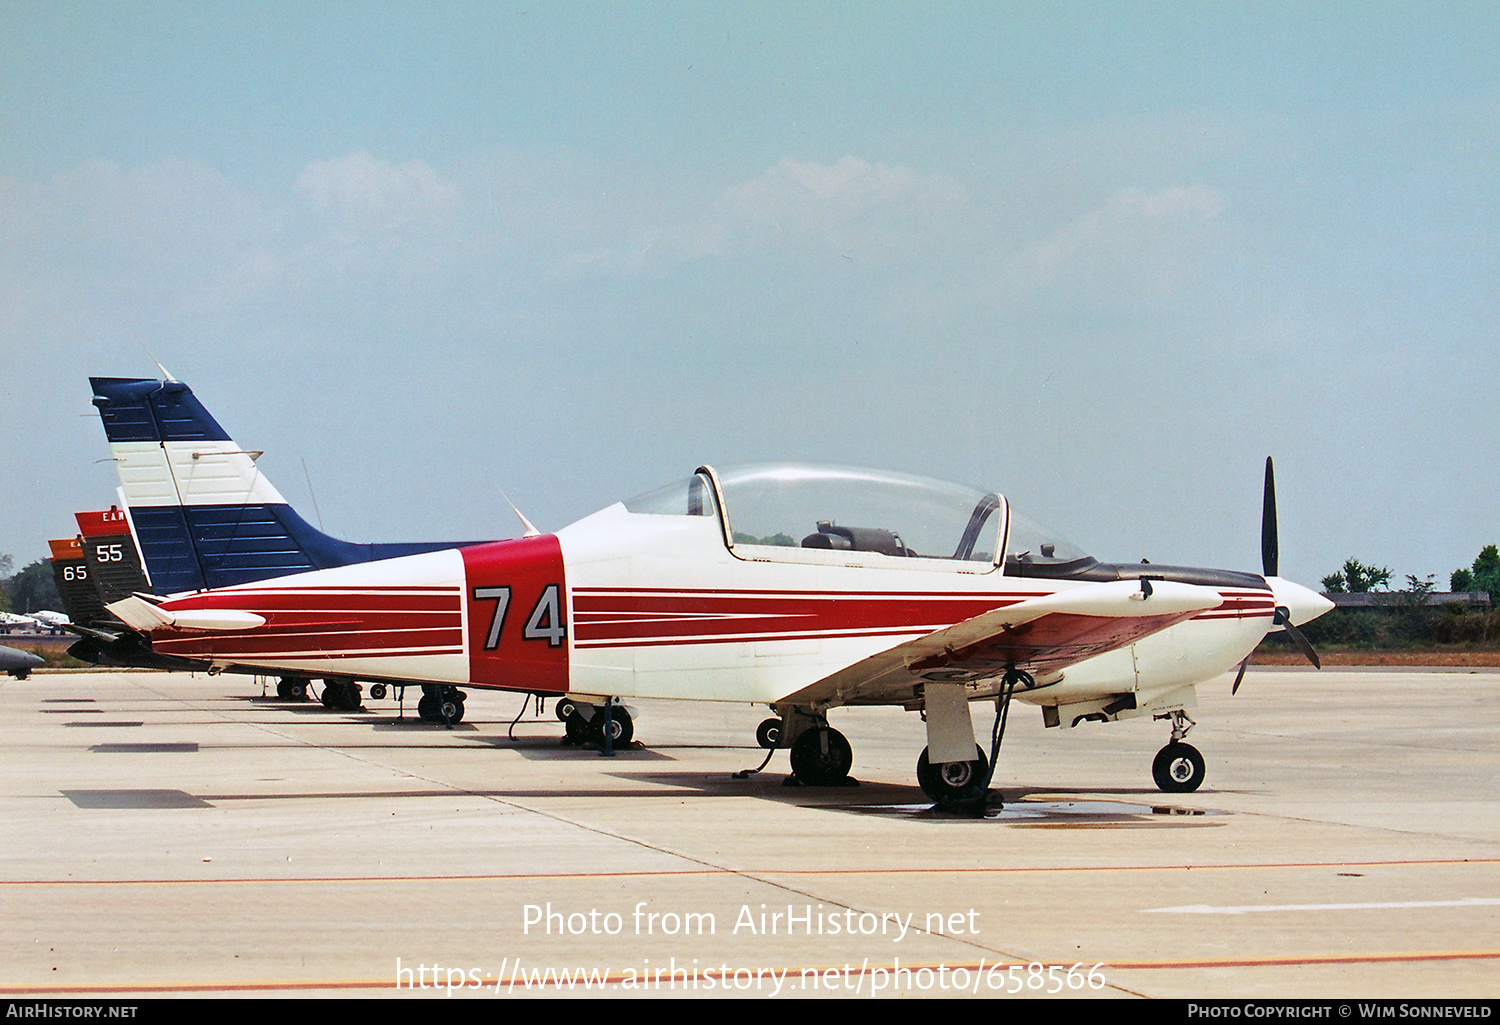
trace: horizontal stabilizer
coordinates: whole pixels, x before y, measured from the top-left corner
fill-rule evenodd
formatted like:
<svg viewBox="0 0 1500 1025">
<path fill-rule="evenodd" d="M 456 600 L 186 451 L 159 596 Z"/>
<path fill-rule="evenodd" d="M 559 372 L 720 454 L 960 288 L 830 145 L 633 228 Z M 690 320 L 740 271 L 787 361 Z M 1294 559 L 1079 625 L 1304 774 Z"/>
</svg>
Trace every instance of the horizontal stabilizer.
<svg viewBox="0 0 1500 1025">
<path fill-rule="evenodd" d="M 265 625 L 267 619 L 254 613 L 234 610 L 201 609 L 176 612 L 169 612 L 138 596 L 132 596 L 107 606 L 108 610 L 128 626 L 143 633 L 170 627 L 177 630 L 210 632 L 252 630 Z"/>
</svg>

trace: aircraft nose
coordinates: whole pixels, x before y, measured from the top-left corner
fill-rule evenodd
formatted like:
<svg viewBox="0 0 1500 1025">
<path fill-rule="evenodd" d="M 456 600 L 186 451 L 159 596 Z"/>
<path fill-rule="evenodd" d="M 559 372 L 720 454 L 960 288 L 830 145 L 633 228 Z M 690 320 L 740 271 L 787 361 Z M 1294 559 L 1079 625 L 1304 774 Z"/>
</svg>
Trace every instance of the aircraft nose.
<svg viewBox="0 0 1500 1025">
<path fill-rule="evenodd" d="M 1268 577 L 1267 582 L 1272 589 L 1276 605 L 1287 609 L 1293 624 L 1298 626 L 1315 619 L 1334 608 L 1333 603 L 1322 595 L 1302 585 L 1277 577 Z"/>
</svg>

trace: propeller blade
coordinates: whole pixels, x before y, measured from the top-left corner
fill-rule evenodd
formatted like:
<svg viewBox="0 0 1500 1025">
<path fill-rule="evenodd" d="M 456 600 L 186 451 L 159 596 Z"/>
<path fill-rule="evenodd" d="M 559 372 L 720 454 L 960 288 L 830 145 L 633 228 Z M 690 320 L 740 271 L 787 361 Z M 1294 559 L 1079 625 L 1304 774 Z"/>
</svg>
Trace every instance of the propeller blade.
<svg viewBox="0 0 1500 1025">
<path fill-rule="evenodd" d="M 1231 696 L 1235 695 L 1239 688 L 1250 660 L 1250 656 L 1247 656 L 1241 663 L 1231 690 Z"/>
<path fill-rule="evenodd" d="M 1268 456 L 1266 462 L 1263 505 L 1262 530 L 1262 556 L 1264 577 L 1278 577 L 1279 556 L 1276 507 L 1272 458 Z"/>
<path fill-rule="evenodd" d="M 1278 606 L 1275 611 L 1274 622 L 1281 627 L 1308 660 L 1316 669 L 1321 669 L 1321 662 L 1312 646 L 1301 632 L 1291 621 L 1289 611 L 1283 606 Z"/>
</svg>

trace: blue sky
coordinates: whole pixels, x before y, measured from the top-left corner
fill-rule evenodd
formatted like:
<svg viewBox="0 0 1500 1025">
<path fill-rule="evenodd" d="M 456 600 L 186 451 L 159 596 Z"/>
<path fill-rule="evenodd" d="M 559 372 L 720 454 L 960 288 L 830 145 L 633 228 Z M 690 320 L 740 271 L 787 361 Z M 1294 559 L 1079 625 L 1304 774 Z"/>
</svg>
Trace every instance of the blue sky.
<svg viewBox="0 0 1500 1025">
<path fill-rule="evenodd" d="M 865 3 L 0 3 L 0 469 L 0 549 L 25 564 L 71 530 L 73 510 L 108 505 L 115 484 L 85 378 L 154 374 L 150 353 L 195 390 L 291 500 L 335 533 L 356 540 L 478 538 L 513 532 L 501 489 L 546 530 L 707 463 L 796 458 L 874 465 L 994 487 L 1098 557 L 1256 568 L 1261 462 L 1277 457 L 1284 574 L 1312 583 L 1351 557 L 1439 580 L 1500 538 L 1496 382 L 1500 17 L 1487 4 Z"/>
</svg>

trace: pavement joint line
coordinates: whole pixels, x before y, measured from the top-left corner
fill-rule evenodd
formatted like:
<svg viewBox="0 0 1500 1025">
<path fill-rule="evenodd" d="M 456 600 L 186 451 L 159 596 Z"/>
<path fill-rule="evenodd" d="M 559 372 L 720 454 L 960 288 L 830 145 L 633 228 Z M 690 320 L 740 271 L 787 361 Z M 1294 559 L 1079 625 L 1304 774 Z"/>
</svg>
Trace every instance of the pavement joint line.
<svg viewBox="0 0 1500 1025">
<path fill-rule="evenodd" d="M 581 872 L 305 877 L 234 877 L 219 879 L 159 879 L 113 880 L 59 879 L 0 880 L 0 888 L 59 886 L 288 885 L 393 883 L 519 881 L 571 879 L 650 878 L 732 875 L 776 885 L 760 876 L 774 876 L 991 875 L 1196 871 L 1311 870 L 1338 868 L 1387 868 L 1500 865 L 1500 858 L 1478 859 L 1417 859 L 1413 860 L 1212 864 L 1182 865 L 1001 866 L 984 868 L 971 867 L 783 869 L 737 869 L 708 865 L 699 869 Z"/>
</svg>

